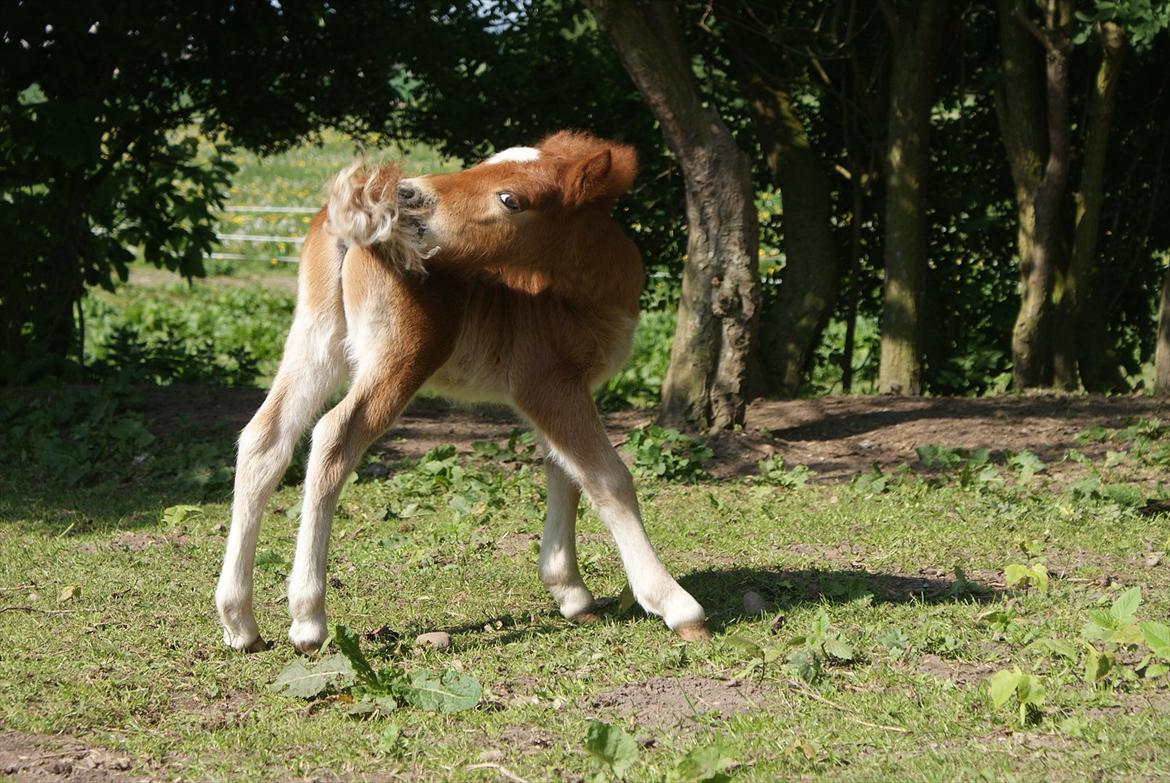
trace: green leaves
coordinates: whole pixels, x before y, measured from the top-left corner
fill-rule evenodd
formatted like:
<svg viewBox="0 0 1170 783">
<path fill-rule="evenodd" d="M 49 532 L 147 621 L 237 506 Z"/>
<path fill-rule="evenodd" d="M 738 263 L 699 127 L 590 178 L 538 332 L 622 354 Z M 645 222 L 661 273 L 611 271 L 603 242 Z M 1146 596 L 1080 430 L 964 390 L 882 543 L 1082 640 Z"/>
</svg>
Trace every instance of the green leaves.
<svg viewBox="0 0 1170 783">
<path fill-rule="evenodd" d="M 624 780 L 631 769 L 639 760 L 638 742 L 620 726 L 594 720 L 590 721 L 586 737 L 585 749 L 591 757 L 593 770 L 585 779 L 592 782 L 611 779 Z M 736 763 L 729 751 L 720 741 L 693 748 L 677 761 L 672 769 L 668 770 L 665 779 L 671 783 L 724 783 L 730 779 L 727 772 Z"/>
<path fill-rule="evenodd" d="M 807 465 L 798 465 L 789 469 L 785 467 L 783 458 L 778 455 L 758 461 L 757 465 L 760 481 L 785 488 L 796 489 L 802 487 L 807 483 L 811 475 L 811 471 Z"/>
<path fill-rule="evenodd" d="M 349 700 L 348 712 L 355 715 L 388 714 L 405 703 L 422 710 L 450 713 L 474 708 L 482 698 L 482 687 L 474 677 L 452 670 L 437 672 L 421 670 L 408 673 L 396 665 L 376 671 L 361 650 L 358 635 L 343 625 L 337 625 L 332 639 L 339 652 L 311 666 L 298 659 L 284 669 L 270 687 L 274 692 L 305 699 L 313 699 L 332 692 Z"/>
<path fill-rule="evenodd" d="M 1085 642 L 1086 652 L 1083 673 L 1083 677 L 1088 684 L 1093 685 L 1105 678 L 1113 668 L 1115 661 L 1113 654 L 1106 651 L 1100 651 L 1092 645 Z"/>
<path fill-rule="evenodd" d="M 808 633 L 793 637 L 788 643 L 789 649 L 786 654 L 781 647 L 761 645 L 741 636 L 730 636 L 725 638 L 725 642 L 745 650 L 752 659 L 744 669 L 736 675 L 737 680 L 782 658 L 785 672 L 810 684 L 816 683 L 823 676 L 825 662 L 852 663 L 857 655 L 855 648 L 837 631 L 832 629 L 828 614 L 823 609 L 818 612 Z"/>
<path fill-rule="evenodd" d="M 505 447 L 492 443 L 477 443 L 473 454 L 482 464 L 472 463 L 452 445 L 444 444 L 431 449 L 408 469 L 396 470 L 387 482 L 391 500 L 385 517 L 405 519 L 442 508 L 453 510 L 460 516 L 477 518 L 514 507 L 517 494 L 531 490 L 528 483 L 529 439 L 517 430 L 513 430 Z"/>
<path fill-rule="evenodd" d="M 649 424 L 631 432 L 623 449 L 634 458 L 634 472 L 641 476 L 688 483 L 707 478 L 708 474 L 702 465 L 713 456 L 713 451 L 700 441 L 683 434 L 676 430 Z"/>
<path fill-rule="evenodd" d="M 700 746 L 692 749 L 677 762 L 674 771 L 674 778 L 685 783 L 723 783 L 731 779 L 725 772 L 736 763 L 727 748 L 717 741 L 716 743 Z"/>
<path fill-rule="evenodd" d="M 948 469 L 964 466 L 981 467 L 989 462 L 989 453 L 987 449 L 976 449 L 972 450 L 935 445 L 926 445 L 915 448 L 917 456 L 924 466 L 929 469 Z"/>
<path fill-rule="evenodd" d="M 597 721 L 591 721 L 586 736 L 586 749 L 603 772 L 607 773 L 622 781 L 630 767 L 637 762 L 639 753 L 636 741 L 619 726 Z"/>
<path fill-rule="evenodd" d="M 1160 622 L 1147 621 L 1138 624 L 1146 644 L 1154 655 L 1170 662 L 1170 627 Z"/>
<path fill-rule="evenodd" d="M 915 448 L 921 464 L 926 468 L 932 470 L 949 471 L 958 470 L 958 478 L 960 485 L 966 488 L 982 489 L 1002 485 L 1003 481 L 995 465 L 990 462 L 990 452 L 986 449 L 972 449 L 954 448 L 936 445 L 928 445 Z"/>
<path fill-rule="evenodd" d="M 1048 467 L 1042 460 L 1029 450 L 1022 450 L 1007 459 L 1007 465 L 1015 472 L 1017 480 L 1023 484 L 1029 484 L 1036 475 L 1045 471 Z"/>
<path fill-rule="evenodd" d="M 1046 689 L 1038 677 L 1022 672 L 1018 666 L 1010 670 L 1001 670 L 990 677 L 988 690 L 990 699 L 994 708 L 999 710 L 1014 698 L 1018 704 L 1019 723 L 1023 726 L 1036 721 L 1041 714 L 1040 710 L 1046 699 Z"/>
<path fill-rule="evenodd" d="M 177 505 L 166 508 L 162 513 L 160 519 L 163 524 L 167 526 L 174 527 L 182 525 L 192 520 L 202 517 L 204 512 L 202 506 L 192 505 Z"/>
<path fill-rule="evenodd" d="M 1006 584 L 1008 588 L 1019 586 L 1032 587 L 1041 593 L 1047 593 L 1049 585 L 1049 575 L 1044 563 L 1036 562 L 1031 565 L 1011 564 L 1005 567 L 1004 575 Z"/>
<path fill-rule="evenodd" d="M 1093 610 L 1089 612 L 1089 620 L 1082 629 L 1082 637 L 1087 640 L 1098 640 L 1119 644 L 1137 644 L 1143 641 L 1142 633 L 1134 621 L 1136 611 L 1141 602 L 1140 588 L 1134 587 L 1126 591 L 1116 599 L 1109 611 Z"/>
<path fill-rule="evenodd" d="M 472 708 L 478 704 L 482 695 L 480 683 L 472 677 L 453 670 L 448 670 L 440 673 L 426 671 L 414 672 L 411 677 L 409 687 L 396 689 L 403 695 L 406 702 L 419 709 L 444 713 L 456 712 Z"/>
<path fill-rule="evenodd" d="M 360 643 L 356 633 L 342 625 L 336 625 L 333 642 L 340 652 L 349 662 L 354 672 L 361 681 L 369 687 L 376 688 L 381 687 L 379 678 L 360 649 Z"/>
<path fill-rule="evenodd" d="M 285 668 L 270 686 L 271 691 L 285 695 L 306 699 L 315 698 L 332 686 L 351 680 L 355 671 L 344 655 L 336 654 L 323 659 L 313 666 L 306 665 L 304 661 L 298 659 Z"/>
</svg>

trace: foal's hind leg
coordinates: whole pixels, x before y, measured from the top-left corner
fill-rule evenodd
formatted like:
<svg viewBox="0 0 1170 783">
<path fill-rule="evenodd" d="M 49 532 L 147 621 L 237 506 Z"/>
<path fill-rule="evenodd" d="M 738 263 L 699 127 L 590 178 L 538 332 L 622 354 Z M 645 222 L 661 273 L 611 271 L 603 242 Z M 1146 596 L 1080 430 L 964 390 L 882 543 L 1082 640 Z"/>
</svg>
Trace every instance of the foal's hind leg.
<svg viewBox="0 0 1170 783">
<path fill-rule="evenodd" d="M 240 435 L 233 499 L 232 520 L 216 595 L 216 604 L 224 632 L 225 643 L 238 650 L 256 651 L 265 648 L 254 617 L 252 600 L 254 555 L 265 504 L 288 466 L 295 445 L 312 419 L 343 379 L 346 368 L 342 347 L 345 326 L 338 306 L 336 312 L 312 313 L 300 309 L 290 331 L 281 364 L 266 400 Z"/>
<path fill-rule="evenodd" d="M 350 353 L 356 361 L 353 384 L 343 400 L 323 416 L 314 429 L 294 562 L 289 578 L 290 641 L 301 653 L 317 650 L 327 637 L 325 606 L 325 582 L 329 539 L 335 506 L 345 480 L 367 448 L 390 427 L 412 397 L 451 354 L 459 323 L 458 284 L 444 284 L 434 274 L 425 282 L 403 278 L 365 251 L 351 249 L 345 259 L 344 291 Z"/>
</svg>

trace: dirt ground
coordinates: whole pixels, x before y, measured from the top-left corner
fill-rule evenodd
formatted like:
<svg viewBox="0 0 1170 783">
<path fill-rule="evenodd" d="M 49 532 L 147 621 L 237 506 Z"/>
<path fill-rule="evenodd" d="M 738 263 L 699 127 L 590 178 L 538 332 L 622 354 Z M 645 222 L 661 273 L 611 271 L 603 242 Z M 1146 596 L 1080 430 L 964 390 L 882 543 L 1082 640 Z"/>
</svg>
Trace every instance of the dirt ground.
<svg viewBox="0 0 1170 783">
<path fill-rule="evenodd" d="M 1170 399 L 1073 395 L 1031 395 L 988 398 L 922 398 L 879 396 L 848 396 L 807 400 L 757 401 L 750 406 L 743 431 L 723 434 L 712 439 L 715 456 L 708 468 L 717 479 L 756 474 L 758 460 L 780 454 L 787 466 L 806 464 L 820 481 L 842 481 L 876 466 L 886 469 L 916 461 L 915 447 L 926 445 L 990 449 L 994 460 L 1027 448 L 1050 465 L 1062 459 L 1069 449 L 1077 448 L 1091 458 L 1101 457 L 1111 444 L 1076 444 L 1075 436 L 1089 427 L 1122 428 L 1133 418 L 1170 418 Z M 513 428 L 525 425 L 509 410 L 492 407 L 455 407 L 440 400 L 418 399 L 376 447 L 389 458 L 416 458 L 437 445 L 450 443 L 465 451 L 475 441 L 504 439 Z M 159 435 L 183 421 L 230 439 L 245 425 L 264 398 L 258 390 L 203 387 L 170 387 L 145 391 L 143 411 Z M 630 431 L 652 420 L 653 411 L 624 411 L 604 415 L 612 440 L 619 445 Z"/>
<path fill-rule="evenodd" d="M 76 741 L 65 738 L 6 731 L 0 733 L 0 777 L 20 783 L 54 783 L 59 780 L 74 783 L 118 783 L 143 779 L 131 772 L 131 761 L 128 757 L 100 748 L 90 748 Z"/>
</svg>

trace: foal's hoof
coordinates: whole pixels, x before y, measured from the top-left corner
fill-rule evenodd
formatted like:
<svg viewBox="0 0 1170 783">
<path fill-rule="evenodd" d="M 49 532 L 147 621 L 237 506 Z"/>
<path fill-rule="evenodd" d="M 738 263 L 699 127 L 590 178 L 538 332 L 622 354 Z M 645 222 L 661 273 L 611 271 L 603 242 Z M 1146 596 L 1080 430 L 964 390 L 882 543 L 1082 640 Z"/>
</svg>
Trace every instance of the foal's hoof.
<svg viewBox="0 0 1170 783">
<path fill-rule="evenodd" d="M 254 637 L 251 641 L 245 641 L 246 637 L 235 634 L 225 629 L 223 636 L 224 642 L 227 646 L 238 652 L 251 653 L 261 652 L 271 649 L 272 645 L 258 635 Z"/>
<path fill-rule="evenodd" d="M 258 637 L 243 648 L 246 653 L 255 653 L 267 651 L 272 648 L 272 643 L 265 641 L 262 637 Z"/>
<path fill-rule="evenodd" d="M 595 611 L 591 610 L 587 610 L 578 613 L 569 618 L 570 622 L 579 625 L 588 625 L 600 622 L 601 616 Z"/>
<path fill-rule="evenodd" d="M 316 653 L 323 645 L 328 635 L 326 623 L 322 620 L 316 620 L 300 621 L 294 620 L 289 630 L 289 639 L 294 648 L 301 654 L 310 655 Z"/>
<path fill-rule="evenodd" d="M 675 629 L 676 634 L 686 642 L 690 642 L 707 641 L 711 639 L 711 635 L 703 623 L 693 623 L 682 625 Z"/>
</svg>

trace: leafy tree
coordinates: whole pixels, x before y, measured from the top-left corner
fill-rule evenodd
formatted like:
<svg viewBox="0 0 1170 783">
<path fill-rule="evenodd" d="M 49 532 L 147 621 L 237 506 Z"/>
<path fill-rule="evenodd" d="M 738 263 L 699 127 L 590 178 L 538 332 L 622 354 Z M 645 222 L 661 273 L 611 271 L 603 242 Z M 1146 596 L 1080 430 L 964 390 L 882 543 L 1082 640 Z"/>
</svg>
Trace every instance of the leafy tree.
<svg viewBox="0 0 1170 783">
<path fill-rule="evenodd" d="M 381 53 L 393 50 L 392 21 L 397 14 L 403 38 L 410 35 L 412 3 L 348 2 L 343 10 L 331 2 L 270 3 L 265 0 L 217 0 L 195 4 L 174 0 L 147 0 L 131 3 L 108 0 L 49 0 L 10 4 L 0 22 L 0 226 L 11 249 L 0 284 L 0 378 L 12 383 L 63 370 L 70 351 L 79 352 L 75 313 L 87 286 L 109 287 L 127 275 L 127 265 L 138 250 L 149 261 L 189 276 L 202 274 L 202 260 L 214 243 L 213 212 L 220 204 L 234 168 L 225 155 L 232 143 L 266 151 L 304 139 L 330 124 L 356 134 L 385 123 L 381 107 L 402 101 L 396 59 Z"/>
</svg>

